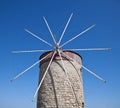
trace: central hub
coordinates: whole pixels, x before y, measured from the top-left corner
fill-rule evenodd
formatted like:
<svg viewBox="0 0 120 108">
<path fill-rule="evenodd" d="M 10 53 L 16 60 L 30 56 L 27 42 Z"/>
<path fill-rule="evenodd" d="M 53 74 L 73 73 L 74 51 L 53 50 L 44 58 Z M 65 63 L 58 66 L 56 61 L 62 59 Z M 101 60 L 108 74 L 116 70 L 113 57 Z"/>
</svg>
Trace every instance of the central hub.
<svg viewBox="0 0 120 108">
<path fill-rule="evenodd" d="M 56 51 L 59 55 L 59 52 L 61 52 L 60 48 L 57 42 L 56 43 L 56 47 L 55 45 Z"/>
<path fill-rule="evenodd" d="M 56 43 L 56 47 L 55 45 L 57 51 L 59 48 L 59 46 L 57 42 Z"/>
</svg>

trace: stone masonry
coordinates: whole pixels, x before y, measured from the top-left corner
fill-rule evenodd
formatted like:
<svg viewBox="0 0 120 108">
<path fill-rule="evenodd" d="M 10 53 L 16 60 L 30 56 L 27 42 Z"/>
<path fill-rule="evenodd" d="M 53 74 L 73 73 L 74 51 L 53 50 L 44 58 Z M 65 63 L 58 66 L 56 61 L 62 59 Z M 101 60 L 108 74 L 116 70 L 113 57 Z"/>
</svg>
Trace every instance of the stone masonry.
<svg viewBox="0 0 120 108">
<path fill-rule="evenodd" d="M 84 108 L 84 100 L 83 89 L 82 80 L 81 63 L 81 57 L 77 54 L 73 52 L 69 51 L 66 51 L 62 53 L 64 53 L 68 55 L 72 58 L 76 60 L 77 62 L 71 60 L 62 56 L 63 61 L 65 65 L 66 66 L 64 66 L 68 74 L 70 82 L 71 82 L 72 87 L 74 87 L 71 90 L 70 84 L 67 77 L 63 67 L 62 66 L 60 58 L 56 55 L 53 60 L 51 65 L 49 69 L 41 86 L 41 87 L 38 92 L 37 107 L 38 108 Z M 40 70 L 39 83 L 47 67 L 49 62 L 49 58 L 43 61 L 45 62 L 41 62 L 40 66 Z M 74 96 L 73 94 L 74 91 Z M 73 89 L 73 92 L 72 91 L 72 90 Z"/>
</svg>

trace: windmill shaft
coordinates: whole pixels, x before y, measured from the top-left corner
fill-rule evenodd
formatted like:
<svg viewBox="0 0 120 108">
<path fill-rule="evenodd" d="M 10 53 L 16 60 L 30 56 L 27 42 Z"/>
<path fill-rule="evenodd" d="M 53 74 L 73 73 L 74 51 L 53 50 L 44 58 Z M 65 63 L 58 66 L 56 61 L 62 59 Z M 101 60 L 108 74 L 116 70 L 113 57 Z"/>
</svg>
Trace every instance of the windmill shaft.
<svg viewBox="0 0 120 108">
<path fill-rule="evenodd" d="M 51 64 L 53 59 L 56 52 L 54 50 L 54 52 L 50 61 L 44 74 L 42 78 L 36 91 L 33 97 L 33 101 L 34 99 L 37 94 L 39 89 L 40 89 L 41 85 L 42 84 L 45 77 Z"/>
<path fill-rule="evenodd" d="M 87 48 L 83 49 L 64 49 L 66 50 L 79 51 L 88 51 L 101 50 L 111 50 L 111 48 Z"/>
<path fill-rule="evenodd" d="M 37 52 L 41 52 L 52 51 L 50 50 L 26 50 L 22 51 L 12 51 L 12 53 L 28 53 Z"/>
<path fill-rule="evenodd" d="M 16 79 L 22 75 L 29 70 L 36 65 L 41 61 L 43 60 L 48 56 L 50 55 L 47 55 L 40 60 L 36 62 L 32 65 L 26 69 L 16 76 L 10 81 L 12 81 Z"/>
<path fill-rule="evenodd" d="M 90 70 L 84 66 L 82 65 L 83 68 L 90 73 L 96 77 L 100 80 L 104 82 L 105 84 L 106 81 L 102 78 Z M 63 53 L 63 55 L 66 55 L 64 56 L 72 60 L 73 61 L 78 62 L 76 60 L 69 56 Z"/>
<path fill-rule="evenodd" d="M 67 23 L 63 31 L 59 41 L 58 44 L 59 46 L 60 44 L 60 43 L 66 30 L 72 17 L 73 15 L 73 13 L 72 13 L 69 18 Z"/>
<path fill-rule="evenodd" d="M 105 83 L 106 81 L 102 78 L 90 70 L 84 66 L 82 64 L 82 67 L 86 70 L 88 70 L 86 71 L 90 73 L 97 78 Z"/>
<path fill-rule="evenodd" d="M 56 41 L 51 30 L 47 21 L 44 16 L 43 18 L 44 20 L 50 33 L 55 44 L 56 44 Z"/>
<path fill-rule="evenodd" d="M 43 39 L 39 37 L 28 30 L 26 29 L 24 30 L 36 38 L 40 40 L 45 43 L 51 47 L 54 47 L 52 45 Z"/>
<path fill-rule="evenodd" d="M 94 27 L 96 25 L 93 25 L 91 26 L 79 34 L 67 41 L 63 44 L 60 46 L 60 48 L 64 46 L 72 41 L 86 32 Z"/>
<path fill-rule="evenodd" d="M 28 68 L 23 71 L 15 77 L 12 79 L 14 80 L 21 76 L 22 75 L 30 69 L 40 62 L 41 61 L 38 61 L 36 62 Z"/>
</svg>

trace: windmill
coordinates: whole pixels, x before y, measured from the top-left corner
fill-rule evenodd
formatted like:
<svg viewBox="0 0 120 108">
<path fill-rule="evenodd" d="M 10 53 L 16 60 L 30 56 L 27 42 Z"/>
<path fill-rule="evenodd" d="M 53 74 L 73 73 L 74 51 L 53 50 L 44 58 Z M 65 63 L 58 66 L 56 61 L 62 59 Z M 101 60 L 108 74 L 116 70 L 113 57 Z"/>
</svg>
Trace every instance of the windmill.
<svg viewBox="0 0 120 108">
<path fill-rule="evenodd" d="M 68 26 L 73 15 L 73 13 L 72 13 L 69 18 L 61 35 L 59 41 L 57 41 L 51 30 L 49 25 L 45 17 L 43 17 L 45 23 L 49 31 L 54 43 L 54 45 L 51 44 L 45 40 L 36 35 L 30 31 L 26 29 L 24 30 L 32 36 L 43 42 L 52 48 L 52 50 L 36 50 L 16 51 L 12 51 L 12 53 L 22 53 L 41 52 L 46 52 L 41 55 L 39 60 L 29 67 L 13 78 L 12 81 L 18 78 L 29 70 L 36 65 L 40 63 L 40 76 L 38 86 L 33 97 L 33 101 L 38 93 L 37 105 L 37 108 L 47 108 L 45 107 L 56 108 L 62 107 L 69 108 L 84 108 L 84 99 L 82 83 L 82 74 L 81 70 L 82 68 L 86 70 L 88 72 L 93 75 L 100 80 L 105 83 L 106 81 L 102 78 L 90 70 L 86 67 L 82 65 L 82 57 L 74 51 L 83 51 L 102 50 L 109 50 L 112 48 L 95 48 L 75 49 L 63 49 L 63 45 L 64 46 L 76 39 L 91 29 L 96 25 L 94 24 L 92 25 L 86 29 L 64 43 L 62 45 L 61 42 L 62 40 L 65 32 Z"/>
</svg>

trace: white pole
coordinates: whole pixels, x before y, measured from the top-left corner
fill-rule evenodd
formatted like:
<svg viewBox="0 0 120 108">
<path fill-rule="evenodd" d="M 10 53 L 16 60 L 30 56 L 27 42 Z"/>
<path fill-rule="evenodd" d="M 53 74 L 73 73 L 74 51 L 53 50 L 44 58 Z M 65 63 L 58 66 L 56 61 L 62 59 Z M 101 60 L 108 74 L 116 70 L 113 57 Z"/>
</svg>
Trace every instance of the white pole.
<svg viewBox="0 0 120 108">
<path fill-rule="evenodd" d="M 65 49 L 63 50 L 67 50 L 78 51 L 88 51 L 101 50 L 111 50 L 111 48 L 86 48 L 84 49 Z"/>
<path fill-rule="evenodd" d="M 50 50 L 26 50 L 22 51 L 12 51 L 12 53 L 28 53 L 37 52 L 41 52 L 52 51 Z"/>
<path fill-rule="evenodd" d="M 86 29 L 82 32 L 72 38 L 61 45 L 60 48 L 64 46 L 75 39 L 83 34 L 94 27 L 95 25 L 96 24 L 93 25 Z"/>
<path fill-rule="evenodd" d="M 66 30 L 71 19 L 73 15 L 73 13 L 72 13 L 69 18 L 67 23 L 65 27 L 59 40 L 58 45 L 60 45 L 60 43 Z"/>
<path fill-rule="evenodd" d="M 82 65 L 83 68 L 88 72 L 97 78 L 105 83 L 106 83 L 106 80 L 105 80 L 90 70 L 84 66 Z"/>
<path fill-rule="evenodd" d="M 55 44 L 56 44 L 56 42 L 55 37 L 54 37 L 52 32 L 50 28 L 46 19 L 45 18 L 44 16 L 43 18 L 44 20 L 50 33 Z"/>
<path fill-rule="evenodd" d="M 43 39 L 39 37 L 28 30 L 26 29 L 24 30 L 36 38 L 40 40 L 45 43 L 51 47 L 54 47 L 52 45 Z"/>
<path fill-rule="evenodd" d="M 12 81 L 16 79 L 22 75 L 29 70 L 36 65 L 41 61 L 48 57 L 50 54 L 47 55 L 38 61 L 36 62 L 32 65 L 26 69 L 16 76 L 10 81 Z"/>
<path fill-rule="evenodd" d="M 104 82 L 105 84 L 106 80 L 105 80 L 93 72 L 87 68 L 85 66 L 81 65 L 86 71 L 90 73 L 96 77 L 100 80 Z M 65 56 L 74 61 L 77 62 L 77 61 L 70 57 L 71 56 L 66 55 L 63 53 Z"/>
<path fill-rule="evenodd" d="M 51 64 L 54 57 L 56 53 L 56 52 L 55 50 L 50 61 L 44 74 L 41 80 L 35 93 L 32 100 L 33 102 L 36 95 L 37 95 L 38 91 L 39 90 L 44 79 L 46 75 Z"/>
</svg>

